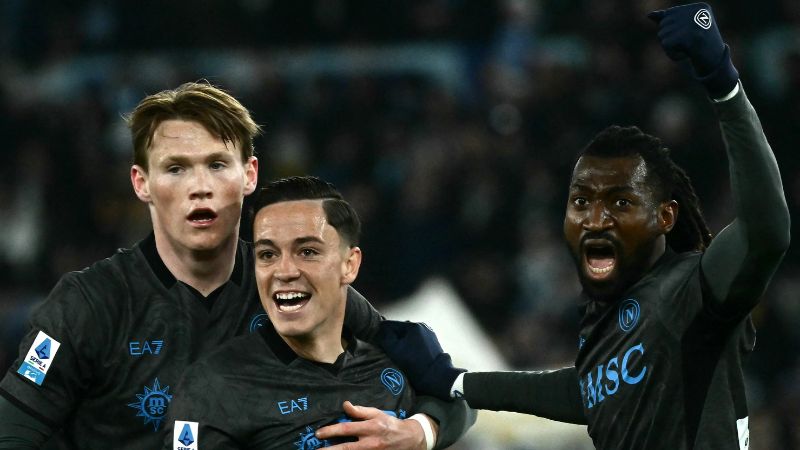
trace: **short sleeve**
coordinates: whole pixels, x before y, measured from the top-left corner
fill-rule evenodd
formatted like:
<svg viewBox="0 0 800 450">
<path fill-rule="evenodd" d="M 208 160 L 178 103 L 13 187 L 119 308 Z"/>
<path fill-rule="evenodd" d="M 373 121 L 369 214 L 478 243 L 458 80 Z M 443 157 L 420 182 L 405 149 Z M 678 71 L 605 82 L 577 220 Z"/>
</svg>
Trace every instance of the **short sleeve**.
<svg viewBox="0 0 800 450">
<path fill-rule="evenodd" d="M 99 333 L 92 309 L 74 274 L 68 274 L 62 278 L 43 303 L 36 307 L 31 316 L 30 328 L 20 344 L 18 357 L 11 366 L 0 384 L 0 394 L 25 411 L 49 425 L 55 427 L 61 424 L 69 414 L 79 403 L 92 383 L 94 353 L 103 340 Z"/>
</svg>

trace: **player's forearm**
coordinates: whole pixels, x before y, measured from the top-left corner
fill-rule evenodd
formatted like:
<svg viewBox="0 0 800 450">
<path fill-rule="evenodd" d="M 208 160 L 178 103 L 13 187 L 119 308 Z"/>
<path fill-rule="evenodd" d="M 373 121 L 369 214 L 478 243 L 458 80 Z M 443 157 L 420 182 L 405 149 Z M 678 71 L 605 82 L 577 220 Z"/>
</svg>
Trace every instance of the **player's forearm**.
<svg viewBox="0 0 800 450">
<path fill-rule="evenodd" d="M 26 413 L 0 395 L 0 449 L 29 450 L 35 450 L 41 448 L 47 440 L 52 435 L 52 429 L 47 425 L 30 415 Z"/>
<path fill-rule="evenodd" d="M 415 411 L 426 414 L 438 422 L 438 428 L 436 442 L 434 449 L 440 449 L 449 447 L 465 434 L 468 429 L 474 424 L 477 416 L 476 412 L 468 406 L 464 400 L 446 401 L 427 396 L 421 396 L 416 398 Z"/>
<path fill-rule="evenodd" d="M 732 223 L 716 236 L 703 257 L 702 264 L 704 275 L 712 294 L 712 298 L 725 306 L 722 312 L 729 314 L 749 311 L 757 302 L 789 245 L 790 220 L 777 163 L 762 130 L 760 123 L 744 92 L 740 91 L 735 97 L 716 105 L 728 154 L 732 195 L 736 217 Z"/>
<path fill-rule="evenodd" d="M 525 413 L 559 421 L 577 424 L 586 424 L 579 387 L 577 372 L 574 366 L 552 371 L 522 372 L 471 372 L 464 374 L 464 397 L 472 408 Z"/>
</svg>

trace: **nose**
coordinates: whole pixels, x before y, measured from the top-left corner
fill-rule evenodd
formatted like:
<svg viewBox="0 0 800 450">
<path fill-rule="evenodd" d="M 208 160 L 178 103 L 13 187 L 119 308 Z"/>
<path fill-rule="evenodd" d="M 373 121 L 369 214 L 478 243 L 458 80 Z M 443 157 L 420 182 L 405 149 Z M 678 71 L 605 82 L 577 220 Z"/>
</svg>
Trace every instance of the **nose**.
<svg viewBox="0 0 800 450">
<path fill-rule="evenodd" d="M 603 202 L 593 202 L 590 207 L 587 215 L 584 220 L 583 227 L 589 231 L 600 231 L 608 229 L 613 225 L 613 221 L 608 210 Z"/>
<path fill-rule="evenodd" d="M 282 281 L 290 281 L 299 278 L 300 272 L 291 255 L 282 255 L 275 269 L 275 278 Z"/>
<path fill-rule="evenodd" d="M 192 184 L 190 190 L 190 199 L 194 200 L 197 199 L 208 199 L 212 197 L 213 193 L 211 175 L 206 170 L 200 169 L 196 169 L 194 172 L 194 176 L 191 181 Z"/>
</svg>

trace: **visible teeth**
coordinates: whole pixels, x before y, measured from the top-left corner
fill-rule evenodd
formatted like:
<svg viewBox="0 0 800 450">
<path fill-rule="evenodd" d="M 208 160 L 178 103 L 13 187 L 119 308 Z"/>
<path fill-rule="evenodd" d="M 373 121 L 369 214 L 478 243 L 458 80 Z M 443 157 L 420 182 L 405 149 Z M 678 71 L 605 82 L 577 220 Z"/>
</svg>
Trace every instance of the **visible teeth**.
<svg viewBox="0 0 800 450">
<path fill-rule="evenodd" d="M 284 312 L 291 312 L 299 310 L 303 305 L 301 304 L 292 305 L 284 304 L 279 304 L 278 307 L 279 311 Z"/>
<path fill-rule="evenodd" d="M 275 294 L 276 299 L 281 300 L 292 300 L 302 298 L 306 296 L 306 294 L 298 292 L 283 292 Z"/>
<path fill-rule="evenodd" d="M 602 274 L 610 272 L 613 268 L 614 266 L 613 264 L 609 266 L 604 268 L 597 268 L 589 266 L 590 271 L 593 273 L 598 274 Z"/>
</svg>

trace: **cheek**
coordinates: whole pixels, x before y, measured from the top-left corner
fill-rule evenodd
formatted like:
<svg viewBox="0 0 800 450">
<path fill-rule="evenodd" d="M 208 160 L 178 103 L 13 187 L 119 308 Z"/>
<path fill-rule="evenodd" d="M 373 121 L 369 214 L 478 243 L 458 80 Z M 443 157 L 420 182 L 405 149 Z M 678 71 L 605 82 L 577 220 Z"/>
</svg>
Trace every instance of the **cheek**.
<svg viewBox="0 0 800 450">
<path fill-rule="evenodd" d="M 151 181 L 150 186 L 150 194 L 152 199 L 156 206 L 162 205 L 166 206 L 174 203 L 178 195 L 177 194 L 180 188 L 179 184 L 159 177 Z"/>
<path fill-rule="evenodd" d="M 563 226 L 563 233 L 566 240 L 568 244 L 572 247 L 580 234 L 581 230 L 580 220 L 573 215 L 567 214 Z"/>
</svg>

